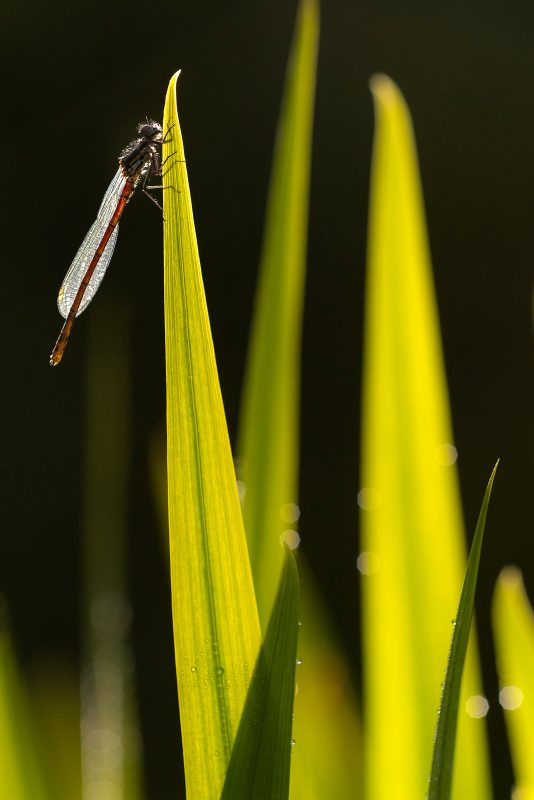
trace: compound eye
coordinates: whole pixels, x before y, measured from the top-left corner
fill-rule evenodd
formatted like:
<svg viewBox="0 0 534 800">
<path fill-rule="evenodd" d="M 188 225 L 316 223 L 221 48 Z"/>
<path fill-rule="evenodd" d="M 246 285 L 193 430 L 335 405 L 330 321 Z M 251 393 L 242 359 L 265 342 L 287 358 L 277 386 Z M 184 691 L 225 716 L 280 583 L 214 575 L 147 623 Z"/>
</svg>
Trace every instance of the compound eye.
<svg viewBox="0 0 534 800">
<path fill-rule="evenodd" d="M 143 123 L 139 124 L 138 129 L 138 133 L 141 138 L 145 138 L 150 139 L 159 134 L 162 130 L 161 126 L 157 123 L 153 122 Z"/>
</svg>

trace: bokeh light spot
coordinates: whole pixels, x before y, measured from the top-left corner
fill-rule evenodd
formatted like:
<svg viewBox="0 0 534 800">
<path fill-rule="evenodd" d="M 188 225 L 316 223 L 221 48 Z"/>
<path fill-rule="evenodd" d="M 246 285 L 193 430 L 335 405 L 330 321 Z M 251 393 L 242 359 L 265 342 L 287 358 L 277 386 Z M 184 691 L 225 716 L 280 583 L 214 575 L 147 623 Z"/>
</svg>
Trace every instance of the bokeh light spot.
<svg viewBox="0 0 534 800">
<path fill-rule="evenodd" d="M 435 458 L 438 463 L 445 466 L 450 466 L 457 462 L 458 456 L 458 452 L 455 446 L 449 443 L 445 443 L 438 446 L 435 451 Z"/>
<path fill-rule="evenodd" d="M 480 695 L 474 695 L 469 697 L 465 706 L 467 714 L 471 717 L 477 719 L 485 717 L 489 710 L 489 703 L 487 699 Z"/>
<path fill-rule="evenodd" d="M 294 503 L 286 503 L 281 507 L 280 512 L 280 516 L 283 521 L 289 523 L 296 522 L 299 518 L 301 513 L 300 509 L 298 505 Z"/>
<path fill-rule="evenodd" d="M 358 492 L 357 499 L 358 505 L 362 510 L 371 511 L 377 509 L 380 503 L 380 493 L 375 488 L 367 487 L 368 488 L 363 488 Z"/>
<path fill-rule="evenodd" d="M 295 549 L 299 546 L 300 542 L 300 536 L 297 531 L 291 530 L 287 530 L 282 533 L 280 539 L 281 545 L 285 544 L 291 549 Z"/>
<path fill-rule="evenodd" d="M 376 574 L 379 570 L 381 564 L 379 555 L 371 551 L 365 551 L 360 553 L 357 559 L 357 568 L 360 573 L 368 576 Z"/>
<path fill-rule="evenodd" d="M 522 690 L 518 687 L 514 685 L 507 685 L 502 688 L 499 693 L 499 701 L 502 707 L 507 710 L 514 710 L 518 708 L 522 705 L 524 697 Z"/>
</svg>

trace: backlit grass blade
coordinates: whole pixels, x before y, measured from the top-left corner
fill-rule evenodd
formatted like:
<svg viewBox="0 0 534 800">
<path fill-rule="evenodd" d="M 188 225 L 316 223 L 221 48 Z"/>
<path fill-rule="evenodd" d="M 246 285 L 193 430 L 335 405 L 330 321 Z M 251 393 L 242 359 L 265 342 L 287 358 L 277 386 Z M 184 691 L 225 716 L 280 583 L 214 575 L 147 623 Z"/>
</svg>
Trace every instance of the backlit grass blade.
<svg viewBox="0 0 534 800">
<path fill-rule="evenodd" d="M 48 794 L 44 781 L 37 748 L 38 736 L 29 708 L 26 693 L 16 660 L 5 618 L 5 610 L 1 607 L 0 612 L 0 796 L 10 800 L 48 800 Z"/>
<path fill-rule="evenodd" d="M 295 686 L 295 672 L 298 632 L 299 590 L 298 571 L 293 553 L 286 547 L 285 561 L 275 602 L 265 637 L 261 646 L 235 743 L 221 800 L 287 800 L 289 791 L 292 715 Z"/>
<path fill-rule="evenodd" d="M 283 551 L 279 540 L 285 530 L 296 528 L 294 505 L 297 501 L 300 362 L 301 327 L 305 274 L 308 204 L 314 94 L 319 22 L 317 0 L 301 0 L 287 72 L 284 94 L 276 138 L 262 254 L 241 411 L 238 444 L 238 476 L 245 486 L 243 512 L 261 622 L 267 623 L 278 583 Z"/>
<path fill-rule="evenodd" d="M 176 74 L 171 80 L 167 94 L 164 117 L 164 131 L 168 136 L 163 155 L 167 160 L 164 173 L 164 252 L 168 486 L 171 582 L 176 665 L 188 800 L 218 800 L 259 647 L 259 625 L 234 470 L 218 377 L 201 274 L 181 131 L 176 108 Z"/>
<path fill-rule="evenodd" d="M 496 463 L 485 492 L 470 552 L 452 638 L 439 712 L 434 748 L 434 752 L 429 787 L 428 800 L 449 800 L 451 794 L 459 700 L 464 666 L 471 626 L 482 544 L 489 502 L 497 465 Z"/>
<path fill-rule="evenodd" d="M 534 800 L 534 611 L 528 600 L 520 571 L 514 567 L 508 567 L 501 572 L 497 581 L 493 605 L 493 625 L 500 689 L 500 701 L 504 710 L 515 776 L 517 800 Z"/>
<path fill-rule="evenodd" d="M 446 384 L 415 146 L 409 113 L 400 91 L 390 79 L 380 74 L 371 81 L 376 111 L 376 128 L 372 163 L 364 343 L 361 489 L 359 495 L 362 537 L 365 749 L 366 797 L 370 800 L 412 800 L 425 795 L 431 762 L 435 718 L 449 645 L 451 620 L 455 617 L 465 566 L 465 546 Z M 459 723 L 458 761 L 455 776 L 456 798 L 488 798 L 489 788 L 484 722 L 469 718 L 462 708 Z M 468 657 L 463 691 L 467 696 L 480 692 L 474 650 Z"/>
</svg>

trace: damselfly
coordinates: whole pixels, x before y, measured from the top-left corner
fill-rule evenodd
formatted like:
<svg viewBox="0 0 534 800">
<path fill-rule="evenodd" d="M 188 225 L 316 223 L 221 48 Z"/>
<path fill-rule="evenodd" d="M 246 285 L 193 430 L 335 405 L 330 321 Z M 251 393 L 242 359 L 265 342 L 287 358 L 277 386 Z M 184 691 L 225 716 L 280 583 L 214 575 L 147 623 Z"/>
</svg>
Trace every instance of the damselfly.
<svg viewBox="0 0 534 800">
<path fill-rule="evenodd" d="M 161 208 L 158 202 L 146 189 L 153 188 L 148 184 L 151 178 L 161 174 L 161 145 L 165 141 L 160 123 L 148 120 L 137 126 L 138 138 L 131 142 L 119 155 L 119 168 L 104 197 L 96 219 L 82 243 L 65 277 L 58 295 L 58 308 L 65 321 L 50 358 L 50 364 L 55 366 L 61 361 L 75 318 L 84 311 L 97 291 L 112 257 L 118 234 L 118 224 L 126 205 L 138 186 Z"/>
</svg>

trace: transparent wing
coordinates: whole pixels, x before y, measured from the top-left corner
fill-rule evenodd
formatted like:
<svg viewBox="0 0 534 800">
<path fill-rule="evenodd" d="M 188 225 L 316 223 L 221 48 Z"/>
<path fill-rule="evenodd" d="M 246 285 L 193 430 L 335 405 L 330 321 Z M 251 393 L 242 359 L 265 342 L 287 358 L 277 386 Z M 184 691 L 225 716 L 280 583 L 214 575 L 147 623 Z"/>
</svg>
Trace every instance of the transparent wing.
<svg viewBox="0 0 534 800">
<path fill-rule="evenodd" d="M 83 241 L 64 279 L 58 295 L 58 308 L 61 315 L 67 317 L 82 280 L 107 228 L 115 210 L 126 181 L 120 168 L 113 179 L 105 194 L 96 219 Z M 94 296 L 103 278 L 112 256 L 118 235 L 118 225 L 113 232 L 95 268 L 78 309 L 77 316 L 83 312 Z"/>
</svg>

